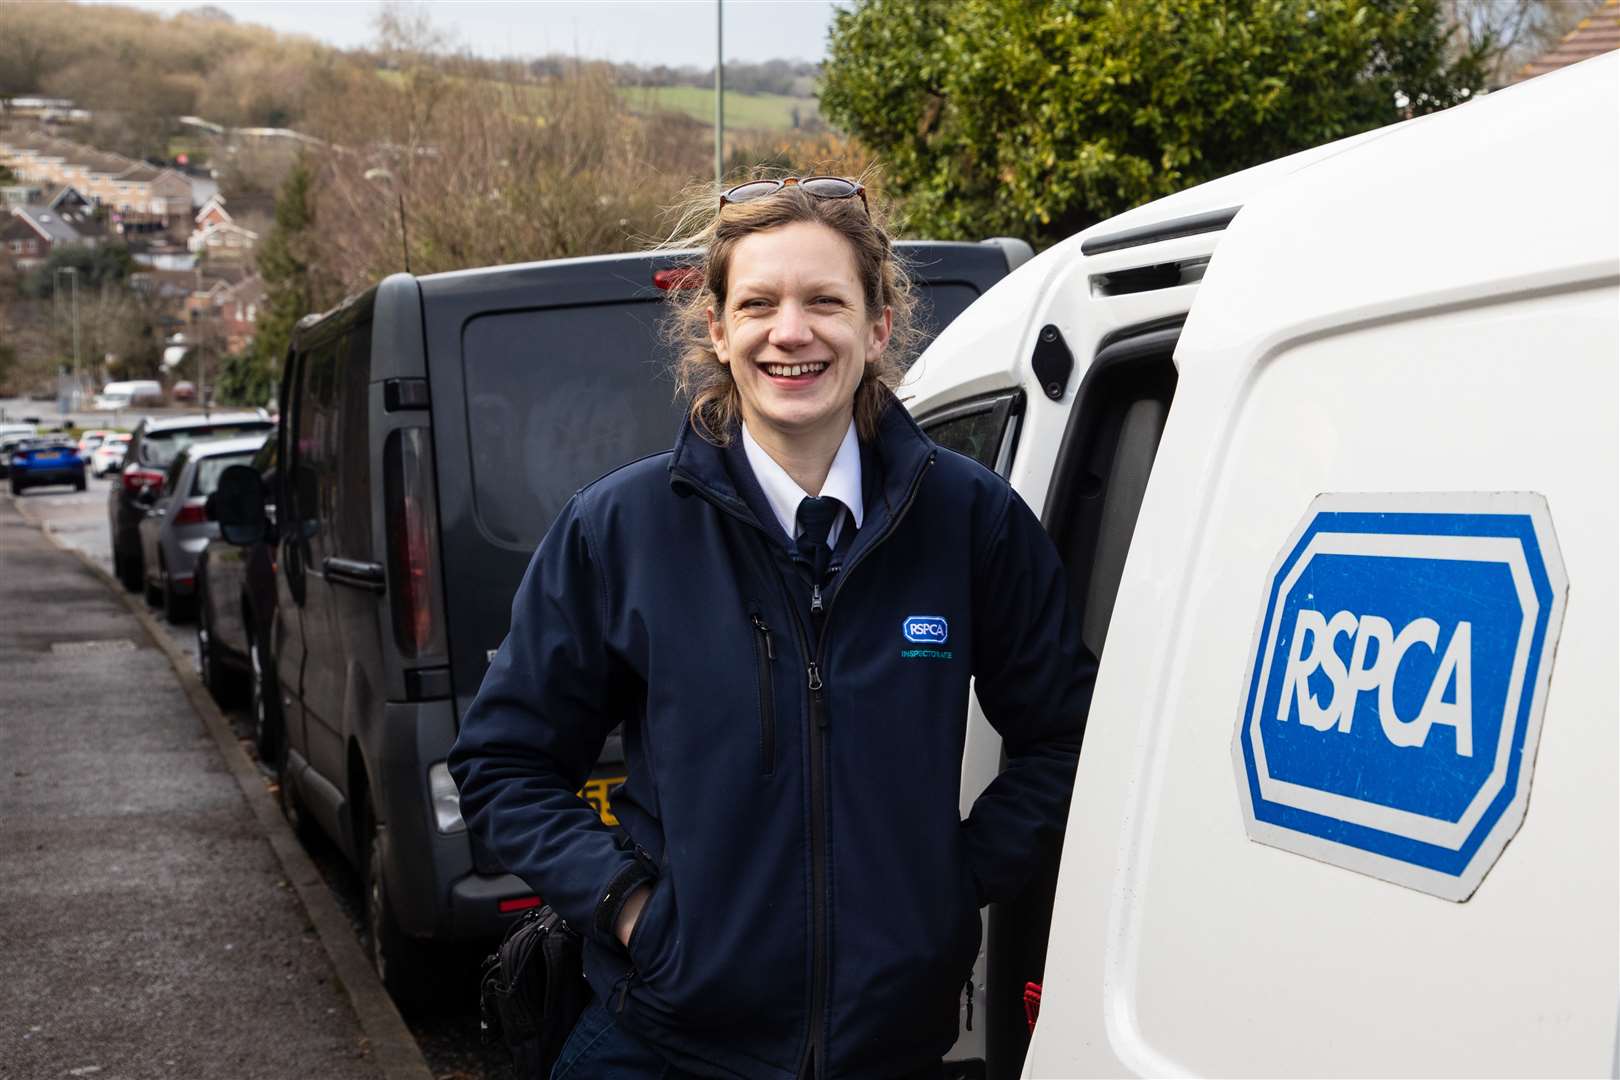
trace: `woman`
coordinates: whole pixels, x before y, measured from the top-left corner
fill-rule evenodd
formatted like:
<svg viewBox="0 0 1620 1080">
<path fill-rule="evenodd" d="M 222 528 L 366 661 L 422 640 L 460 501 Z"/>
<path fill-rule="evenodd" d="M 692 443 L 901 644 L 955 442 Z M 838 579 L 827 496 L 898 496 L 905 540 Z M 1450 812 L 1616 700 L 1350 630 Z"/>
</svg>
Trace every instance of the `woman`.
<svg viewBox="0 0 1620 1080">
<path fill-rule="evenodd" d="M 890 241 L 855 181 L 819 178 L 748 183 L 726 193 L 701 236 L 703 289 L 685 305 L 680 381 L 692 404 L 673 451 L 631 463 L 579 491 L 544 538 L 514 602 L 512 627 L 465 719 L 451 762 L 469 829 L 585 936 L 585 969 L 597 1001 L 579 1020 L 552 1077 L 711 1075 L 753 1077 L 934 1075 L 957 1034 L 958 1006 L 979 946 L 981 905 L 1016 894 L 1062 827 L 1095 667 L 1066 604 L 1059 559 L 1035 518 L 999 476 L 930 442 L 893 398 L 898 343 L 910 335 L 908 291 Z M 1004 738 L 1009 765 L 960 820 L 960 770 L 970 678 L 986 714 Z M 628 778 L 613 803 L 622 830 L 609 830 L 577 795 L 609 732 L 622 722 Z"/>
</svg>

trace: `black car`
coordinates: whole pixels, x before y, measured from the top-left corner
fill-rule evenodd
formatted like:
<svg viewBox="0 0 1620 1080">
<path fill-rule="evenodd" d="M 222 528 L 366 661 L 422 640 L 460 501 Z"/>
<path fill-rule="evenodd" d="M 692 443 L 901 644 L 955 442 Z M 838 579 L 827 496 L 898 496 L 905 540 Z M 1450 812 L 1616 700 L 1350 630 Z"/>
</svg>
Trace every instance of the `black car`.
<svg viewBox="0 0 1620 1080">
<path fill-rule="evenodd" d="M 374 963 L 394 997 L 409 1004 L 424 988 L 423 943 L 495 937 L 538 898 L 468 837 L 445 759 L 491 657 L 508 630 L 511 600 L 541 537 L 572 491 L 622 463 L 670 446 L 684 415 L 668 375 L 670 348 L 660 335 L 665 290 L 690 281 L 681 252 L 574 259 L 416 277 L 399 273 L 327 314 L 298 324 L 284 372 L 277 475 L 270 489 L 281 527 L 269 533 L 259 472 L 238 466 L 223 478 L 215 506 L 226 539 L 252 544 L 277 536 L 276 607 L 263 648 L 268 686 L 260 697 L 285 703 L 279 769 L 284 812 L 296 826 L 319 825 L 351 859 L 363 877 Z M 1030 253 L 1020 241 L 904 244 L 921 293 L 924 329 L 930 337 Z M 611 821 L 610 787 L 624 772 L 616 737 L 583 793 Z"/>
<path fill-rule="evenodd" d="M 262 411 L 226 412 L 159 419 L 148 417 L 135 426 L 118 483 L 109 486 L 108 509 L 115 574 L 131 593 L 143 590 L 145 571 L 138 529 L 154 496 L 162 494 L 167 469 L 179 452 L 193 442 L 268 431 L 274 424 Z"/>
<path fill-rule="evenodd" d="M 217 536 L 209 540 L 198 558 L 195 569 L 197 612 L 197 654 L 201 678 L 221 706 L 237 705 L 244 695 L 251 695 L 257 749 L 263 761 L 276 761 L 279 747 L 270 740 L 277 738 L 281 730 L 279 702 L 258 692 L 264 687 L 262 642 L 268 642 L 276 598 L 275 572 L 276 510 L 273 500 L 265 499 L 266 529 L 259 543 L 235 545 Z M 277 439 L 272 435 L 251 462 L 267 495 L 274 490 Z M 216 496 L 210 495 L 204 511 L 209 520 L 217 520 Z"/>
</svg>

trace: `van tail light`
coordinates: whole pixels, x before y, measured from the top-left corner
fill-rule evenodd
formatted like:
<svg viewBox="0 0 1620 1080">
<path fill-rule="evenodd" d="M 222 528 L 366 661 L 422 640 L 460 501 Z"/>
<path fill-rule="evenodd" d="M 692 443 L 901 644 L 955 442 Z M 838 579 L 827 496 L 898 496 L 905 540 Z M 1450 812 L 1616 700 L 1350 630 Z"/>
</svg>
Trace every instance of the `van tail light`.
<svg viewBox="0 0 1620 1080">
<path fill-rule="evenodd" d="M 124 470 L 121 476 L 121 482 L 125 493 L 132 496 L 149 487 L 161 495 L 165 476 L 161 470 L 137 467 Z"/>
<path fill-rule="evenodd" d="M 174 521 L 175 525 L 184 525 L 201 524 L 206 521 L 205 506 L 205 499 L 191 499 L 177 511 Z"/>
<path fill-rule="evenodd" d="M 652 276 L 653 283 L 659 290 L 670 290 L 702 287 L 703 277 L 700 269 L 688 266 L 662 269 L 655 271 Z"/>
<path fill-rule="evenodd" d="M 390 433 L 385 450 L 385 485 L 386 519 L 389 547 L 389 583 L 394 630 L 398 645 L 407 660 L 444 653 L 445 641 L 438 543 L 438 518 L 431 435 L 427 428 L 404 428 Z"/>
<path fill-rule="evenodd" d="M 1031 981 L 1026 983 L 1023 995 L 1024 1010 L 1029 1032 L 1033 1034 L 1039 1016 L 1042 994 L 1042 984 Z"/>
</svg>

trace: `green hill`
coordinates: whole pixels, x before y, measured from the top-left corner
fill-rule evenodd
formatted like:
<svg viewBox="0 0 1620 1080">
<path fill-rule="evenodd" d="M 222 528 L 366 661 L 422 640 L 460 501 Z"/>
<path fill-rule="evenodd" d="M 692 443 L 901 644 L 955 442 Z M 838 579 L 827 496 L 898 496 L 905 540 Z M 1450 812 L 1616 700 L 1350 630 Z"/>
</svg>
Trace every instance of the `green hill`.
<svg viewBox="0 0 1620 1080">
<path fill-rule="evenodd" d="M 725 97 L 725 121 L 728 128 L 767 130 L 787 130 L 793 127 L 793 113 L 797 108 L 801 124 L 806 124 L 819 115 L 816 98 L 768 94 L 749 94 L 727 91 Z M 631 109 L 638 112 L 669 111 L 681 113 L 705 122 L 712 121 L 714 113 L 714 94 L 712 89 L 683 86 L 666 87 L 620 87 L 619 92 Z"/>
</svg>

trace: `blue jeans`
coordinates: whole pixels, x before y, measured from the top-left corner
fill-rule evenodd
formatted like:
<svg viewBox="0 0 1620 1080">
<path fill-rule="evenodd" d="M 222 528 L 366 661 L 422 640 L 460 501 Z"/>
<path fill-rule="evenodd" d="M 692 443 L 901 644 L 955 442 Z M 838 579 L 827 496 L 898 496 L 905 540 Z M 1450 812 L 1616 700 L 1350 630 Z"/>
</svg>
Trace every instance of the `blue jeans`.
<svg viewBox="0 0 1620 1080">
<path fill-rule="evenodd" d="M 648 1045 L 619 1027 L 601 1002 L 593 998 L 576 1023 L 561 1050 L 550 1075 L 551 1080 L 693 1080 L 697 1077 L 672 1066 Z"/>
</svg>

